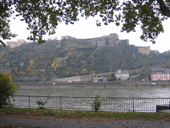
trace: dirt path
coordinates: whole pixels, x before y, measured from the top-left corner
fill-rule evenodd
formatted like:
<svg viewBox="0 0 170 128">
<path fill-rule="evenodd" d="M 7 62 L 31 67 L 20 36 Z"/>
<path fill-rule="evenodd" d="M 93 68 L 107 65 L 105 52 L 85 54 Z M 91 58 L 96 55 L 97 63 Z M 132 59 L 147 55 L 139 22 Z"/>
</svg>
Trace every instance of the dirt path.
<svg viewBox="0 0 170 128">
<path fill-rule="evenodd" d="M 0 115 L 0 125 L 4 124 L 8 125 L 21 126 L 31 127 L 44 128 L 48 127 L 49 128 L 55 128 L 53 127 L 60 128 L 102 128 L 170 128 L 170 120 L 147 120 L 142 119 L 138 120 L 117 120 L 113 118 L 85 118 L 87 117 L 77 118 L 58 117 L 44 116 L 31 116 L 13 115 Z"/>
<path fill-rule="evenodd" d="M 21 119 L 30 119 L 41 120 L 56 121 L 67 122 L 71 122 L 86 123 L 92 123 L 107 124 L 109 123 L 113 120 L 117 120 L 113 118 L 101 118 L 97 117 L 99 118 L 94 117 L 96 118 L 92 117 L 94 118 L 81 117 L 77 118 L 79 117 L 65 117 L 49 116 L 35 116 L 29 115 L 31 116 L 14 115 L 0 115 L 0 117 L 16 118 Z"/>
</svg>

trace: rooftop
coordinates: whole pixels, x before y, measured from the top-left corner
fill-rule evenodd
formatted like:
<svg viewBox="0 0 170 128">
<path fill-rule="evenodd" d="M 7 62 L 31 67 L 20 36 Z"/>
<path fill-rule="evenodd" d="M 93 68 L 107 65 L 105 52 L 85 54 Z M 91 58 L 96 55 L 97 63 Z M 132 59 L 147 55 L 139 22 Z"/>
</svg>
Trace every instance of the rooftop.
<svg viewBox="0 0 170 128">
<path fill-rule="evenodd" d="M 170 73 L 170 69 L 157 68 L 158 69 L 154 69 L 152 72 L 152 74 L 154 74 L 158 72 L 165 73 Z"/>
</svg>

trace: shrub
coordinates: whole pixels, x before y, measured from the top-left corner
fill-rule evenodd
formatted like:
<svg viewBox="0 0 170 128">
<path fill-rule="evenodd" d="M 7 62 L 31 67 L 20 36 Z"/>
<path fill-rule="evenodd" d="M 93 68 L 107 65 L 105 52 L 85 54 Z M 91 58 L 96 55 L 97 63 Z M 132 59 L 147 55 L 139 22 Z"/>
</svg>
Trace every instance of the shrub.
<svg viewBox="0 0 170 128">
<path fill-rule="evenodd" d="M 50 96 L 44 101 L 41 100 L 41 99 L 37 101 L 37 105 L 38 105 L 40 109 L 43 109 L 45 104 L 47 103 L 47 101 L 50 97 Z"/>
<path fill-rule="evenodd" d="M 47 103 L 47 99 L 46 101 L 39 100 L 38 99 L 37 104 L 41 110 L 42 109 L 43 109 L 45 104 Z"/>
<path fill-rule="evenodd" d="M 96 111 L 98 111 L 99 110 L 101 106 L 101 102 L 102 100 L 100 95 L 96 95 L 95 98 L 95 99 L 92 105 L 91 105 L 93 110 Z"/>
<path fill-rule="evenodd" d="M 7 105 L 10 106 L 12 105 L 10 101 L 10 97 L 13 97 L 14 94 L 17 94 L 18 86 L 15 85 L 12 81 L 12 79 L 10 73 L 5 73 L 7 74 L 1 73 L 0 74 L 0 108 L 2 108 L 2 107 Z"/>
</svg>

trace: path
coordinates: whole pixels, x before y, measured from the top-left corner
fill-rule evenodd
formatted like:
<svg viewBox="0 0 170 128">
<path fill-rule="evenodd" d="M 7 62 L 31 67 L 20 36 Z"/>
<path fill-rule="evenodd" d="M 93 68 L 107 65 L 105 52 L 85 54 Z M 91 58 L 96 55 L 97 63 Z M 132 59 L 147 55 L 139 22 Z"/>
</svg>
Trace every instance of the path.
<svg viewBox="0 0 170 128">
<path fill-rule="evenodd" d="M 112 121 L 108 124 L 104 124 L 86 123 L 69 122 L 53 121 L 43 120 L 25 119 L 14 118 L 4 117 L 0 117 L 0 124 L 14 125 L 19 126 L 29 126 L 33 127 L 48 128 L 170 128 L 170 122 L 154 121 L 153 122 L 145 121 L 134 120 L 128 121 L 124 120 L 114 121 L 114 120 Z"/>
</svg>

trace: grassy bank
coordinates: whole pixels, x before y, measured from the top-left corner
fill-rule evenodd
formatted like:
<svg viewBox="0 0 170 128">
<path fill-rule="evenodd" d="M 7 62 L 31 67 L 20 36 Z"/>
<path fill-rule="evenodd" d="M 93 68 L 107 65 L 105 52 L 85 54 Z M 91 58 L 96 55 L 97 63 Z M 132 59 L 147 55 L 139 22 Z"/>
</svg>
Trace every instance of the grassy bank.
<svg viewBox="0 0 170 128">
<path fill-rule="evenodd" d="M 17 108 L 1 108 L 0 111 L 0 115 L 9 115 L 26 116 L 45 116 L 62 117 L 66 117 L 77 118 L 82 117 L 91 118 L 95 117 L 102 118 L 112 118 L 121 120 L 126 119 L 139 119 L 154 120 L 158 120 L 170 118 L 170 113 L 146 113 L 128 112 L 111 112 L 101 111 L 97 112 L 89 111 L 71 110 L 66 110 L 48 109 L 41 109 Z"/>
</svg>

